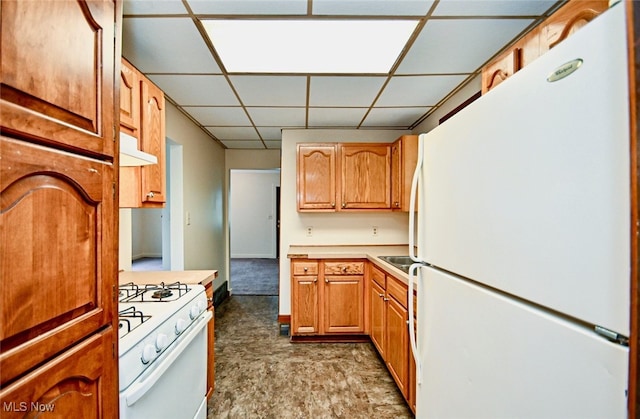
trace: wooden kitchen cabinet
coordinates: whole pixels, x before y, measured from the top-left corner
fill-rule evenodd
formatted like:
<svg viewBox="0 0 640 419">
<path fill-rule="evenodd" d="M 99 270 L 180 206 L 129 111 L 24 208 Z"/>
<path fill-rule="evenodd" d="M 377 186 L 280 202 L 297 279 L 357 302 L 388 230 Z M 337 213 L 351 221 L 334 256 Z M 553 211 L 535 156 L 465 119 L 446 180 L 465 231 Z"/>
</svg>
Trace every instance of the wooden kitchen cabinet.
<svg viewBox="0 0 640 419">
<path fill-rule="evenodd" d="M 299 211 L 330 210 L 335 210 L 336 206 L 336 161 L 337 149 L 335 144 L 297 144 L 297 199 Z"/>
<path fill-rule="evenodd" d="M 139 138 L 140 128 L 140 112 L 141 108 L 140 99 L 140 79 L 139 72 L 126 59 L 121 59 L 120 84 L 120 130 L 136 138 Z"/>
<path fill-rule="evenodd" d="M 120 167 L 120 207 L 143 208 L 159 208 L 164 207 L 166 200 L 166 148 L 165 125 L 165 93 L 127 62 L 127 69 L 121 72 L 121 88 L 126 92 L 125 99 L 121 100 L 120 114 L 125 116 L 125 124 L 119 125 L 122 131 L 138 138 L 138 144 L 141 151 L 157 156 L 158 163 L 139 167 Z M 128 79 L 135 83 L 136 89 L 129 89 L 125 79 L 129 70 L 135 74 Z M 126 123 L 132 119 L 131 127 Z M 139 129 L 134 125 L 139 122 Z"/>
<path fill-rule="evenodd" d="M 341 144 L 340 149 L 341 181 L 341 210 L 360 209 L 391 209 L 391 146 L 387 144 Z"/>
<path fill-rule="evenodd" d="M 342 333 L 359 334 L 364 333 L 364 261 L 341 261 L 339 262 L 324 262 L 323 327 L 324 333 Z"/>
<path fill-rule="evenodd" d="M 112 1 L 70 2 L 49 1 L 29 2 L 2 1 L 0 32 L 3 58 L 1 67 L 0 122 L 0 223 L 1 227 L 0 267 L 0 398 L 4 414 L 35 415 L 31 403 L 53 403 L 55 417 L 116 417 L 118 409 L 118 359 L 116 326 L 117 238 L 117 152 L 118 97 L 113 78 L 120 67 L 115 48 L 121 42 L 116 22 L 121 14 L 120 4 Z M 21 403 L 26 403 L 27 411 L 17 412 Z"/>
<path fill-rule="evenodd" d="M 585 25 L 607 9 L 609 5 L 609 0 L 570 0 L 539 25 L 524 36 L 484 67 L 482 71 L 482 93 L 484 94 L 526 66 L 553 47 Z"/>
<path fill-rule="evenodd" d="M 408 322 L 407 297 L 407 286 L 397 278 L 387 274 L 383 270 L 372 264 L 370 268 L 371 276 L 369 283 L 369 313 L 371 328 L 371 338 L 405 399 L 410 400 L 411 374 L 416 374 L 410 371 L 410 348 Z"/>
<path fill-rule="evenodd" d="M 317 335 L 360 335 L 365 333 L 364 306 L 364 261 L 341 261 L 305 260 L 295 259 L 291 261 L 292 283 L 291 336 Z"/>
<path fill-rule="evenodd" d="M 206 398 L 209 399 L 215 388 L 215 311 L 213 293 L 213 280 L 205 286 L 205 291 L 207 298 L 207 310 L 211 312 L 213 316 L 209 322 L 207 328 L 207 389 Z"/>
<path fill-rule="evenodd" d="M 391 177 L 392 181 L 391 188 L 391 196 L 392 210 L 409 212 L 411 185 L 417 163 L 418 147 L 418 135 L 405 135 L 397 139 L 391 146 Z"/>
</svg>

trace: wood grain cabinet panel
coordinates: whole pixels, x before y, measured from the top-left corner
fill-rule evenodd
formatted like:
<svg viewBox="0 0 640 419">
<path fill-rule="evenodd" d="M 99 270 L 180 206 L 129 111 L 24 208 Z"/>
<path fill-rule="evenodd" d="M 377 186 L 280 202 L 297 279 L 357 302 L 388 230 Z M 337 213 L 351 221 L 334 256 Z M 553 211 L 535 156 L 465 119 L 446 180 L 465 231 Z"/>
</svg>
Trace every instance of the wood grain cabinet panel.
<svg viewBox="0 0 640 419">
<path fill-rule="evenodd" d="M 386 344 L 385 359 L 388 368 L 405 398 L 409 396 L 408 388 L 409 384 L 409 340 L 407 320 L 408 321 L 407 309 L 393 298 L 388 298 L 386 310 Z"/>
<path fill-rule="evenodd" d="M 297 202 L 299 211 L 333 211 L 336 207 L 336 144 L 298 144 L 297 149 Z"/>
<path fill-rule="evenodd" d="M 370 330 L 370 337 L 373 343 L 384 360 L 386 354 L 385 350 L 386 344 L 385 334 L 386 320 L 386 314 L 385 291 L 384 286 L 380 286 L 380 281 L 373 279 L 374 274 L 372 273 L 372 280 L 370 282 L 369 290 Z M 384 273 L 382 273 L 382 282 L 384 285 Z M 381 272 L 374 267 L 373 270 Z"/>
<path fill-rule="evenodd" d="M 120 95 L 120 130 L 136 138 L 139 138 L 140 124 L 140 112 L 141 108 L 140 99 L 140 78 L 137 70 L 126 60 L 122 58 L 121 62 Z"/>
<path fill-rule="evenodd" d="M 343 144 L 340 148 L 341 180 L 341 210 L 358 209 L 391 209 L 391 144 L 369 144 L 359 145 Z"/>
<path fill-rule="evenodd" d="M 324 322 L 323 329 L 325 333 L 340 333 L 357 334 L 364 333 L 364 275 L 325 275 L 323 317 Z"/>
<path fill-rule="evenodd" d="M 37 142 L 100 157 L 112 157 L 115 151 L 114 100 L 114 41 L 116 37 L 114 21 L 114 2 L 54 1 L 3 1 L 0 17 L 2 54 L 0 86 L 0 122 L 3 134 L 25 138 Z"/>
<path fill-rule="evenodd" d="M 410 202 L 411 185 L 417 163 L 418 145 L 418 135 L 405 135 L 397 139 L 391 146 L 391 162 L 392 178 L 391 191 L 392 197 L 391 201 L 393 210 L 409 212 Z"/>
</svg>

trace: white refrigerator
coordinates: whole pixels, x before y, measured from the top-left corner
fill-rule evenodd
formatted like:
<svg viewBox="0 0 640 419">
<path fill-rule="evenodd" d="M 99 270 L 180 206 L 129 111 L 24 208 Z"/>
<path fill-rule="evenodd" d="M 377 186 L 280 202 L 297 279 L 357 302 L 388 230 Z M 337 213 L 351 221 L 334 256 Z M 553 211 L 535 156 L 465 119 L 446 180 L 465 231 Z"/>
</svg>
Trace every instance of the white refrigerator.
<svg viewBox="0 0 640 419">
<path fill-rule="evenodd" d="M 412 285 L 417 288 L 417 333 L 410 327 L 412 350 L 417 366 L 417 418 L 563 418 L 623 418 L 627 416 L 630 310 L 630 159 L 627 54 L 624 4 L 616 4 L 592 22 L 434 130 L 420 136 L 419 162 L 414 182 L 418 212 L 410 221 L 411 250 L 415 248 Z M 413 316 L 413 292 L 409 291 L 410 320 Z"/>
</svg>

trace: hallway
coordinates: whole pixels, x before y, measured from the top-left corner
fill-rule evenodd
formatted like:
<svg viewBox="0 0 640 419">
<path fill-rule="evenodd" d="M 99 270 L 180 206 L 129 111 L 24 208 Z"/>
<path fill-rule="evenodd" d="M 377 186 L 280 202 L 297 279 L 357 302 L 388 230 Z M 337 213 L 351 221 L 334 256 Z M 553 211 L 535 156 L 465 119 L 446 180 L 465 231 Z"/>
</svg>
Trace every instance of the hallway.
<svg viewBox="0 0 640 419">
<path fill-rule="evenodd" d="M 208 418 L 409 418 L 413 416 L 371 343 L 347 344 L 338 343 L 326 344 L 291 344 L 288 336 L 280 336 L 277 320 L 277 309 L 278 301 L 276 296 L 236 296 L 229 297 L 215 310 L 216 334 L 215 350 L 216 361 L 216 387 L 208 405 Z"/>
</svg>

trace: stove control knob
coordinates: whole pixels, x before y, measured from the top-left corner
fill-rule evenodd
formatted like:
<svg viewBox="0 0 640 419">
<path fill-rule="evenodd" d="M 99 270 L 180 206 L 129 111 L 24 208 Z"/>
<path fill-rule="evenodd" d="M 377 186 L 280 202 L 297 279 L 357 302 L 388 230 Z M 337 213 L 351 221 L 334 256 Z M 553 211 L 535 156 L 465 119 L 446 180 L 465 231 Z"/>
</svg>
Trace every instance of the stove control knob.
<svg viewBox="0 0 640 419">
<path fill-rule="evenodd" d="M 160 333 L 156 338 L 155 342 L 156 352 L 161 352 L 163 349 L 167 347 L 168 343 L 168 338 L 166 334 L 162 333 Z"/>
<path fill-rule="evenodd" d="M 183 319 L 181 318 L 177 320 L 175 327 L 175 331 L 176 335 L 178 335 L 182 333 L 186 328 L 187 326 L 187 322 Z"/>
<path fill-rule="evenodd" d="M 148 344 L 144 346 L 142 353 L 141 360 L 143 364 L 147 364 L 153 360 L 156 356 L 157 354 L 154 345 Z"/>
<path fill-rule="evenodd" d="M 201 310 L 198 306 L 199 305 L 193 305 L 190 309 L 189 315 L 191 320 L 193 320 L 200 314 Z"/>
</svg>

